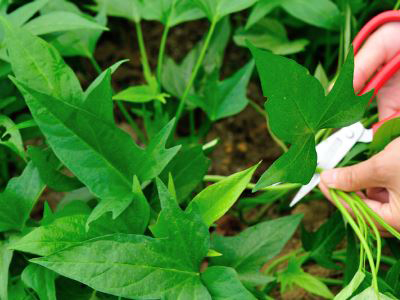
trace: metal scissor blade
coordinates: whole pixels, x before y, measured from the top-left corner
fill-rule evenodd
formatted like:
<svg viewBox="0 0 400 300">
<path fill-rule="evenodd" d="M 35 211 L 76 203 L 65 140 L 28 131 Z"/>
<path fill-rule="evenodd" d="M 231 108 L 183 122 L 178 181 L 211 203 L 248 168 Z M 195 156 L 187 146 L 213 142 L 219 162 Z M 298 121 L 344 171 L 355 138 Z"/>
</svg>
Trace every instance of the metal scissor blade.
<svg viewBox="0 0 400 300">
<path fill-rule="evenodd" d="M 331 169 L 338 165 L 339 163 L 358 141 L 367 142 L 372 142 L 372 131 L 365 129 L 363 125 L 359 122 L 356 123 L 341 129 L 319 144 L 317 145 L 316 149 L 318 160 L 317 166 L 322 169 Z M 320 175 L 315 173 L 310 182 L 302 187 L 295 196 L 289 206 L 293 206 L 297 203 L 315 187 L 320 183 Z"/>
</svg>

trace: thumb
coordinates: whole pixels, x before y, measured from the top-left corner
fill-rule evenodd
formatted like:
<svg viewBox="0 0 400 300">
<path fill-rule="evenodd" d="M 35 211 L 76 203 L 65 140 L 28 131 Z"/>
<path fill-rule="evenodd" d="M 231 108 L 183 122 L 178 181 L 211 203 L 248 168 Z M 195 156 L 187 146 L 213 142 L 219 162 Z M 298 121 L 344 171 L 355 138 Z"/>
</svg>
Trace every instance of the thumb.
<svg viewBox="0 0 400 300">
<path fill-rule="evenodd" d="M 376 187 L 382 187 L 382 176 L 378 175 L 382 173 L 378 167 L 378 159 L 375 157 L 373 157 L 368 160 L 360 163 L 356 165 L 350 167 L 340 168 L 324 171 L 321 175 L 321 181 L 326 185 L 331 188 L 339 189 L 345 191 L 358 191 L 362 189 Z"/>
</svg>

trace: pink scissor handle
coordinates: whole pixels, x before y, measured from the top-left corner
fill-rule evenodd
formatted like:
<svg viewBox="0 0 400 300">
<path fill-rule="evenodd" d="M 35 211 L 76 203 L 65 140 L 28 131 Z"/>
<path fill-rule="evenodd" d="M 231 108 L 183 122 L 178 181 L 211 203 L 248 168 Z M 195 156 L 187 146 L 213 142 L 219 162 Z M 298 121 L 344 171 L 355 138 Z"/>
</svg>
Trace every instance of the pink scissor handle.
<svg viewBox="0 0 400 300">
<path fill-rule="evenodd" d="M 390 10 L 392 11 L 387 11 L 380 14 L 371 19 L 360 31 L 355 38 L 353 42 L 354 51 L 355 55 L 356 55 L 364 43 L 373 32 L 381 26 L 387 23 L 394 22 L 400 22 L 400 10 Z M 371 101 L 373 100 L 379 91 L 392 76 L 400 70 L 400 51 L 373 76 L 363 88 L 359 94 L 361 95 L 373 89 L 374 89 L 374 93 Z M 387 121 L 400 116 L 400 111 L 391 116 L 373 125 L 374 132 Z"/>
</svg>

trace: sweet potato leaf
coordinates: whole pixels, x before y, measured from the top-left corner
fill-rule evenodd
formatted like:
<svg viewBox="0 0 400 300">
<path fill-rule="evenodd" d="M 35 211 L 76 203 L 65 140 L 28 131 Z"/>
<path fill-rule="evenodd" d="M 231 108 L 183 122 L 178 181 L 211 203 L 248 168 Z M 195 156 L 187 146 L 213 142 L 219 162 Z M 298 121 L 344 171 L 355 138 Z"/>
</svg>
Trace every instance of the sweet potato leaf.
<svg viewBox="0 0 400 300">
<path fill-rule="evenodd" d="M 116 94 L 113 98 L 115 100 L 121 100 L 134 103 L 144 103 L 156 100 L 166 104 L 166 99 L 169 95 L 165 93 L 160 93 L 157 88 L 155 89 L 149 85 L 140 85 L 136 86 L 130 87 Z"/>
<path fill-rule="evenodd" d="M 45 186 L 40 177 L 38 169 L 30 161 L 21 175 L 10 180 L 5 189 L 0 195 L 0 207 L 2 208 L 0 211 L 0 232 L 3 232 L 11 230 L 21 230 L 24 226 L 30 215 L 31 211 L 39 197 L 44 190 Z"/>
<path fill-rule="evenodd" d="M 127 18 L 126 19 L 136 22 L 140 22 L 142 18 L 142 12 L 143 0 L 96 0 L 96 5 L 97 3 L 96 9 L 100 11 L 104 8 L 108 16 Z"/>
<path fill-rule="evenodd" d="M 9 241 L 1 241 L 0 244 L 0 299 L 7 299 L 8 295 L 9 275 L 9 271 L 10 266 L 13 256 L 13 250 L 9 249 Z"/>
<path fill-rule="evenodd" d="M 400 137 L 400 118 L 396 118 L 386 122 L 380 127 L 379 128 L 374 135 L 373 141 L 370 145 L 370 149 L 375 152 L 378 152 L 383 150 L 390 142 L 399 137 Z"/>
<path fill-rule="evenodd" d="M 335 85 L 330 93 L 326 96 L 322 85 L 303 67 L 292 60 L 260 50 L 249 44 L 250 49 L 255 59 L 261 81 L 263 92 L 267 99 L 265 107 L 269 117 L 269 125 L 274 134 L 282 140 L 292 145 L 289 151 L 280 157 L 262 176 L 256 186 L 255 190 L 279 182 L 293 182 L 307 184 L 315 171 L 317 159 L 314 137 L 318 130 L 325 128 L 336 128 L 348 126 L 361 119 L 372 93 L 361 96 L 356 96 L 353 89 L 354 58 L 352 48 L 342 68 Z"/>
<path fill-rule="evenodd" d="M 145 0 L 143 3 L 142 13 L 144 19 L 149 20 L 158 20 L 166 26 L 171 27 L 175 26 L 184 22 L 190 21 L 198 19 L 205 17 L 204 12 L 194 5 L 192 0 Z"/>
<path fill-rule="evenodd" d="M 32 17 L 44 6 L 50 1 L 48 0 L 37 0 L 30 3 L 28 3 L 18 8 L 10 13 L 7 17 L 14 25 L 19 26 L 23 25 L 25 23 Z"/>
<path fill-rule="evenodd" d="M 227 212 L 234 204 L 245 189 L 258 166 L 257 165 L 245 170 L 234 174 L 223 180 L 208 187 L 195 196 L 190 203 L 189 207 L 197 206 L 200 210 L 203 219 L 206 224 L 210 226 Z"/>
<path fill-rule="evenodd" d="M 306 23 L 319 27 L 331 30 L 338 30 L 340 22 L 340 11 L 334 2 L 330 0 L 259 0 L 253 9 L 246 24 L 246 28 L 250 28 L 252 26 L 277 7 L 281 7 L 292 16 L 301 20 Z"/>
<path fill-rule="evenodd" d="M 221 265 L 231 267 L 237 271 L 242 282 L 252 285 L 259 284 L 260 270 L 262 266 L 281 251 L 287 242 L 292 236 L 299 224 L 302 217 L 301 215 L 292 215 L 294 216 L 285 217 L 270 221 L 266 221 L 250 227 L 234 237 L 226 237 L 215 235 L 212 238 L 212 249 L 222 253 L 222 256 L 211 258 L 211 265 Z M 268 276 L 263 280 L 269 281 Z M 253 281 L 256 277 L 256 282 Z"/>
<path fill-rule="evenodd" d="M 201 262 L 208 252 L 209 246 L 209 235 L 208 228 L 203 222 L 201 216 L 196 208 L 186 212 L 182 211 L 174 198 L 169 193 L 166 187 L 161 181 L 157 181 L 162 207 L 157 223 L 151 228 L 156 238 L 137 235 L 115 234 L 88 241 L 33 261 L 62 275 L 81 282 L 99 291 L 130 298 L 149 298 L 176 299 L 180 297 L 190 299 L 212 299 L 207 290 L 201 282 L 199 270 Z M 125 276 L 121 277 L 122 272 Z"/>
<path fill-rule="evenodd" d="M 193 1 L 206 15 L 211 22 L 214 18 L 218 20 L 222 18 L 227 15 L 246 9 L 250 7 L 256 3 L 256 0 L 195 0 Z"/>
<path fill-rule="evenodd" d="M 239 300 L 257 300 L 241 283 L 235 270 L 232 268 L 221 266 L 214 266 L 206 269 L 206 271 L 202 273 L 201 277 L 204 284 L 205 284 L 211 295 L 213 300 L 222 300 L 226 299 Z"/>
<path fill-rule="evenodd" d="M 27 30 L 36 35 L 42 35 L 51 33 L 58 32 L 73 30 L 91 29 L 94 30 L 108 30 L 107 28 L 95 22 L 91 21 L 76 14 L 68 12 L 55 12 L 43 15 L 42 15 L 25 24 L 23 27 Z"/>
<path fill-rule="evenodd" d="M 209 118 L 213 121 L 237 114 L 243 110 L 248 105 L 247 92 L 247 87 L 254 68 L 254 62 L 251 61 L 230 77 L 220 82 L 218 76 L 219 76 L 218 71 L 215 71 L 205 84 L 203 96 L 197 98 L 196 104 L 200 106 L 207 114 Z"/>
<path fill-rule="evenodd" d="M 31 263 L 21 272 L 21 278 L 25 285 L 35 291 L 39 297 L 40 300 L 51 300 L 56 299 L 55 281 L 57 274 L 50 270 L 36 264 Z"/>
</svg>

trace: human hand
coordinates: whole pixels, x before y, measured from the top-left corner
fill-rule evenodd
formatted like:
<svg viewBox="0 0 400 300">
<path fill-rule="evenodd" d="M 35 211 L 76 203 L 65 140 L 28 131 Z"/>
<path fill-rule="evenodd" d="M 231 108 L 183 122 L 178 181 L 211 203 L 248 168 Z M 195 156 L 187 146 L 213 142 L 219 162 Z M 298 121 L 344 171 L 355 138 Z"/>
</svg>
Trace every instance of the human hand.
<svg viewBox="0 0 400 300">
<path fill-rule="evenodd" d="M 355 58 L 354 87 L 355 91 L 360 91 L 370 77 L 383 65 L 392 59 L 400 50 L 400 22 L 392 22 L 381 27 L 372 34 L 367 40 L 356 56 Z M 400 72 L 397 72 L 381 89 L 378 93 L 377 98 L 379 118 L 381 120 L 389 117 L 400 110 Z"/>
<path fill-rule="evenodd" d="M 324 171 L 321 175 L 321 181 L 320 188 L 327 198 L 330 199 L 329 188 L 333 188 L 349 192 L 354 191 L 358 193 L 368 206 L 384 219 L 391 226 L 400 231 L 400 138 L 397 138 L 388 145 L 385 149 L 368 160 L 353 166 Z M 381 232 L 387 235 L 381 227 L 378 228 Z M 359 192 L 365 189 L 366 193 Z"/>
</svg>

